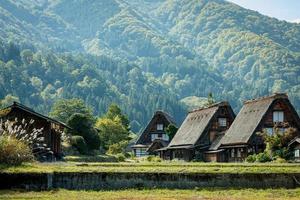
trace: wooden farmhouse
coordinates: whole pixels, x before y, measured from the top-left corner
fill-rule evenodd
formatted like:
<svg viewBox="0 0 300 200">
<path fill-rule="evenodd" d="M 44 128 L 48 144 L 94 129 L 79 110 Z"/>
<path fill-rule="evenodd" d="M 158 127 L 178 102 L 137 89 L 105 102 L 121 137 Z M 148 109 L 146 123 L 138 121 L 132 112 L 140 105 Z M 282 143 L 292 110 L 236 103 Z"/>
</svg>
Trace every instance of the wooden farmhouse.
<svg viewBox="0 0 300 200">
<path fill-rule="evenodd" d="M 199 109 L 189 112 L 187 116 L 169 145 L 165 148 L 160 149 L 160 154 L 162 158 L 167 159 L 175 159 L 189 161 L 195 158 L 208 161 L 223 161 L 225 160 L 219 152 L 218 149 L 214 149 L 218 143 L 232 123 L 235 117 L 235 115 L 231 107 L 228 102 L 221 102 L 208 107 L 207 108 Z"/>
<path fill-rule="evenodd" d="M 166 134 L 165 130 L 168 126 L 170 124 L 176 125 L 175 121 L 171 116 L 164 112 L 160 111 L 156 111 L 152 118 L 136 142 L 132 147 L 134 154 L 136 157 L 140 157 L 148 155 L 156 155 L 157 151 L 155 150 L 165 147 L 169 144 L 170 140 L 169 136 Z"/>
<path fill-rule="evenodd" d="M 244 161 L 247 156 L 254 153 L 264 152 L 265 146 L 263 138 L 256 133 L 266 131 L 270 134 L 273 134 L 275 127 L 283 132 L 289 127 L 295 128 L 299 135 L 300 125 L 300 120 L 298 115 L 293 106 L 290 102 L 286 94 L 276 94 L 271 96 L 246 101 L 232 124 L 220 142 L 218 149 L 223 151 L 223 153 L 229 162 L 239 162 Z M 298 140 L 295 140 L 295 149 L 300 147 L 296 145 Z M 295 155 L 298 156 L 298 155 L 295 151 Z"/>
<path fill-rule="evenodd" d="M 20 123 L 24 120 L 27 122 L 33 121 L 29 128 L 28 133 L 36 129 L 42 129 L 42 133 L 44 140 L 44 146 L 38 146 L 38 143 L 33 150 L 35 155 L 39 159 L 43 158 L 47 160 L 53 160 L 60 159 L 62 156 L 61 141 L 61 137 L 63 132 L 65 128 L 69 128 L 65 124 L 54 119 L 48 117 L 36 112 L 30 108 L 27 107 L 19 103 L 15 102 L 14 101 L 13 105 L 3 109 L 0 112 L 0 118 L 3 122 L 8 120 L 9 121 L 18 121 L 15 123 Z"/>
</svg>

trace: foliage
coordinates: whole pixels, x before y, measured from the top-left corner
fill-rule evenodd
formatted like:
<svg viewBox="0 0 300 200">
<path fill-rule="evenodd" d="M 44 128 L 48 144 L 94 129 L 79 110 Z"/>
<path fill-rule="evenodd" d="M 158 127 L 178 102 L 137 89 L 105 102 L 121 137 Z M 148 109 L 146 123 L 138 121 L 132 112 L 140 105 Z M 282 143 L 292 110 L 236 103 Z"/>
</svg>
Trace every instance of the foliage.
<svg viewBox="0 0 300 200">
<path fill-rule="evenodd" d="M 128 131 L 130 130 L 129 121 L 128 117 L 126 115 L 122 114 L 121 109 L 117 106 L 119 105 L 113 104 L 111 104 L 108 109 L 107 113 L 103 116 L 106 118 L 113 120 L 117 117 L 121 119 L 120 120 L 122 124 Z"/>
<path fill-rule="evenodd" d="M 29 162 L 33 160 L 33 156 L 32 151 L 28 144 L 24 141 L 19 140 L 12 136 L 9 136 L 4 135 L 0 136 L 0 163 L 10 165 L 19 165 L 23 163 L 24 162 Z"/>
<path fill-rule="evenodd" d="M 13 96 L 10 94 L 7 95 L 3 98 L 5 99 L 0 100 L 0 109 L 3 108 L 4 108 L 13 104 L 13 102 L 18 102 L 20 101 L 18 97 L 14 96 Z"/>
<path fill-rule="evenodd" d="M 125 140 L 129 140 L 129 132 L 122 124 L 121 119 L 117 116 L 115 119 L 101 118 L 98 119 L 95 126 L 99 131 L 99 135 L 101 143 L 101 147 L 105 148 L 104 149 L 104 150 L 108 150 L 111 145 L 118 143 Z"/>
<path fill-rule="evenodd" d="M 53 106 L 50 113 L 50 116 L 62 122 L 66 123 L 73 114 L 81 114 L 85 116 L 90 120 L 93 120 L 93 117 L 92 110 L 86 106 L 83 100 L 79 99 L 61 99 L 57 101 L 56 101 Z"/>
<path fill-rule="evenodd" d="M 67 124 L 69 126 L 73 129 L 67 131 L 73 135 L 75 135 L 82 136 L 89 150 L 96 150 L 100 148 L 100 141 L 97 130 L 93 127 L 94 124 L 92 119 L 91 117 L 84 114 L 76 113 L 75 113 L 68 119 Z"/>
<path fill-rule="evenodd" d="M 169 124 L 165 130 L 165 131 L 169 137 L 170 139 L 170 140 L 174 137 L 178 129 L 176 125 L 172 124 Z"/>
<path fill-rule="evenodd" d="M 120 162 L 125 162 L 126 158 L 124 154 L 120 153 L 115 155 L 119 163 Z"/>
<path fill-rule="evenodd" d="M 88 147 L 83 137 L 81 136 L 72 136 L 71 139 L 70 144 L 71 142 L 71 145 L 77 149 L 80 154 L 87 154 L 88 152 Z"/>
<path fill-rule="evenodd" d="M 45 139 L 43 131 L 43 128 L 38 129 L 34 127 L 34 120 L 32 120 L 28 121 L 24 119 L 20 122 L 16 117 L 15 120 L 11 121 L 8 120 L 4 122 L 0 119 L 0 137 L 4 137 L 13 138 L 19 141 L 21 145 L 23 143 L 30 149 L 31 155 L 33 154 L 37 159 L 41 161 L 46 160 L 52 160 L 53 158 L 53 153 L 50 148 L 49 149 L 46 143 L 45 144 Z M 27 148 L 23 147 L 25 148 L 24 151 L 26 155 L 27 153 Z M 18 147 L 17 145 L 16 148 Z"/>
<path fill-rule="evenodd" d="M 151 155 L 149 156 L 147 156 L 146 160 L 149 162 L 162 162 L 162 159 L 160 157 Z"/>
<path fill-rule="evenodd" d="M 160 109 L 172 114 L 179 123 L 187 111 L 183 101 L 186 97 L 197 97 L 192 99 L 199 106 L 198 100 L 205 98 L 209 92 L 213 93 L 216 101 L 229 100 L 236 111 L 241 107 L 243 100 L 267 95 L 276 91 L 287 92 L 299 113 L 300 109 L 299 65 L 300 61 L 300 25 L 277 20 L 240 7 L 226 1 L 212 0 L 201 0 L 131 1 L 101 0 L 88 2 L 71 0 L 44 1 L 22 0 L 21 3 L 9 0 L 0 3 L 1 12 L 0 17 L 1 30 L 0 35 L 0 98 L 10 95 L 17 96 L 28 105 L 46 114 L 53 103 L 62 98 L 80 98 L 95 111 L 95 115 L 102 116 L 111 102 L 117 103 L 132 122 L 131 129 L 136 132 L 140 131 L 147 123 L 154 111 Z M 66 116 L 62 116 L 61 120 L 66 122 Z"/>
<path fill-rule="evenodd" d="M 288 148 L 288 143 L 298 135 L 297 130 L 294 128 L 289 128 L 285 131 L 284 132 L 280 131 L 280 129 L 275 127 L 274 130 L 274 134 L 270 135 L 265 131 L 259 134 L 263 139 L 266 145 L 265 154 L 268 154 L 271 159 L 271 160 L 275 160 L 277 158 L 281 158 L 286 160 L 290 159 L 291 155 Z"/>
<path fill-rule="evenodd" d="M 107 154 L 109 154 L 113 155 L 121 153 L 125 154 L 126 153 L 125 150 L 129 143 L 126 139 L 125 141 L 123 141 L 110 145 L 108 149 Z"/>
</svg>

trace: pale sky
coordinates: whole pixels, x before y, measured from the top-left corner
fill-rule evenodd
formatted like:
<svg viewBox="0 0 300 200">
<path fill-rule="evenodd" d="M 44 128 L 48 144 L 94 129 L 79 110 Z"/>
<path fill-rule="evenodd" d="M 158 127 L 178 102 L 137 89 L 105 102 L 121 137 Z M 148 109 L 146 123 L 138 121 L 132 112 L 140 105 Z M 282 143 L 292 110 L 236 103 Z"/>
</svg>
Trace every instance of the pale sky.
<svg viewBox="0 0 300 200">
<path fill-rule="evenodd" d="M 260 13 L 283 20 L 293 22 L 297 21 L 300 22 L 300 0 L 227 0 L 233 2 L 243 7 L 260 12 Z"/>
</svg>

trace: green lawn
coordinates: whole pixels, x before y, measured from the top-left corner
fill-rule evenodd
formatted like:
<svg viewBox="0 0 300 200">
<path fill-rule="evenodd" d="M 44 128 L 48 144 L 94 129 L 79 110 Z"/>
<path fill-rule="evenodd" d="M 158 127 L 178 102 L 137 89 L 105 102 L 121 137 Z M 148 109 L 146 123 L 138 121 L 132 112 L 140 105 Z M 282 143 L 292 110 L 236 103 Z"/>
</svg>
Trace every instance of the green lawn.
<svg viewBox="0 0 300 200">
<path fill-rule="evenodd" d="M 39 173 L 46 172 L 146 172 L 144 173 L 151 172 L 178 173 L 300 173 L 300 164 L 277 164 L 273 163 L 263 164 L 232 163 L 195 163 L 173 162 L 151 163 L 89 163 L 67 162 L 57 162 L 55 163 L 33 163 L 23 164 L 22 166 L 14 167 L 9 167 L 0 165 L 0 171 L 3 172 L 15 173 L 24 172 L 35 172 Z"/>
<path fill-rule="evenodd" d="M 233 190 L 235 189 L 217 189 L 185 190 L 161 190 L 155 189 L 153 190 L 130 190 L 108 191 L 77 191 L 59 190 L 53 191 L 33 192 L 11 191 L 0 191 L 0 199 L 19 199 L 28 199 L 51 200 L 91 200 L 95 199 L 100 200 L 159 200 L 206 200 L 254 200 L 252 199 L 261 200 L 299 200 L 300 196 L 300 189 L 294 189 L 290 190 L 284 189 L 269 189 L 265 190 L 245 189 Z"/>
</svg>

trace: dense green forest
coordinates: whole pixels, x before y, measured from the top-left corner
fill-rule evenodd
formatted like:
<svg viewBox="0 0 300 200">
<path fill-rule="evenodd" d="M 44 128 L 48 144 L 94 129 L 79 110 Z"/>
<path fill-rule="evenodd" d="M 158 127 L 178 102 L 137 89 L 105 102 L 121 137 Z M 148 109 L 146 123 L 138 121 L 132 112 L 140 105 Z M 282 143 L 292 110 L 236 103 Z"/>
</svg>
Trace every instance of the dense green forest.
<svg viewBox="0 0 300 200">
<path fill-rule="evenodd" d="M 300 104 L 300 25 L 271 18 L 222 0 L 92 0 L 88 1 L 80 0 L 2 0 L 0 6 L 0 100 L 10 95 L 18 97 L 20 101 L 47 115 L 53 103 L 62 98 L 81 98 L 91 107 L 95 115 L 99 116 L 106 112 L 107 107 L 113 102 L 119 105 L 129 117 L 133 131 L 137 132 L 146 124 L 155 110 L 160 109 L 167 111 L 179 122 L 184 118 L 186 110 L 202 105 L 209 92 L 213 93 L 215 100 L 228 100 L 237 112 L 244 100 L 270 94 L 274 92 L 287 92 L 299 113 Z"/>
</svg>

